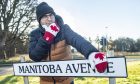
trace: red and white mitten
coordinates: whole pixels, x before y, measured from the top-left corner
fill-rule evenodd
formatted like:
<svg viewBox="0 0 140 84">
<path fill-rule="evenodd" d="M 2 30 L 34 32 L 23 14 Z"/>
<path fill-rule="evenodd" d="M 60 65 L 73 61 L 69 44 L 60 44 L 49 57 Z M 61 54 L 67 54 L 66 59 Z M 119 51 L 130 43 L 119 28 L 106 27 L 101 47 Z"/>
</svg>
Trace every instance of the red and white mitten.
<svg viewBox="0 0 140 84">
<path fill-rule="evenodd" d="M 55 37 L 60 30 L 58 26 L 57 27 L 55 23 L 50 24 L 49 26 L 45 25 L 42 25 L 43 28 L 45 28 L 45 32 L 43 37 L 46 41 L 51 42 L 52 42 Z"/>
<path fill-rule="evenodd" d="M 97 70 L 100 74 L 101 73 L 105 72 L 106 68 L 107 70 L 108 63 L 106 59 L 106 57 L 105 53 L 101 52 L 92 52 L 89 56 L 89 58 L 88 58 L 92 67 L 94 66 Z"/>
</svg>

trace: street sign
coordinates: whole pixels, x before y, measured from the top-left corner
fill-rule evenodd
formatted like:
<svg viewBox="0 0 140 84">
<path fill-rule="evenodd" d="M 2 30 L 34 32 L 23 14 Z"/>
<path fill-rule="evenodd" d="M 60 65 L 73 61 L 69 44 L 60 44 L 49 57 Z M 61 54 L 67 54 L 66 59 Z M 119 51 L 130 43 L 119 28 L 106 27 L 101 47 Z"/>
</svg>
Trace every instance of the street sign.
<svg viewBox="0 0 140 84">
<path fill-rule="evenodd" d="M 109 57 L 108 59 L 107 57 L 108 65 L 108 66 L 105 72 L 106 73 L 100 73 L 95 69 L 97 68 L 91 67 L 89 60 L 73 60 L 61 61 L 57 61 L 41 62 L 24 63 L 14 63 L 13 66 L 14 71 L 14 75 L 19 76 L 85 76 L 102 77 L 127 77 L 127 72 L 126 61 L 125 57 Z"/>
</svg>

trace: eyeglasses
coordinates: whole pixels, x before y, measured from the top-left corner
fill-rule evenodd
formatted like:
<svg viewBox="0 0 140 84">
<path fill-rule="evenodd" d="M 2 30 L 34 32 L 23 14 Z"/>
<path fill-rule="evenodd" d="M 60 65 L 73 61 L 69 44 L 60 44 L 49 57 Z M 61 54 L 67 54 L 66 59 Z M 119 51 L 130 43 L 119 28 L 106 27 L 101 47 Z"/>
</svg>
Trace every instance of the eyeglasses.
<svg viewBox="0 0 140 84">
<path fill-rule="evenodd" d="M 47 14 L 46 14 L 41 18 L 45 18 L 52 17 L 54 15 L 51 13 Z"/>
</svg>

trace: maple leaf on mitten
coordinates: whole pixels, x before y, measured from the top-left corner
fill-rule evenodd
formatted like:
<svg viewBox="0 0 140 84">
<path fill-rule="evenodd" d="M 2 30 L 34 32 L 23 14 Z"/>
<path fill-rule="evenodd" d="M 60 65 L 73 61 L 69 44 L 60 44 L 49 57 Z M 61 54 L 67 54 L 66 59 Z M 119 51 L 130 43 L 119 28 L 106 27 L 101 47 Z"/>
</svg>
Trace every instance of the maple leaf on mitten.
<svg viewBox="0 0 140 84">
<path fill-rule="evenodd" d="M 45 25 L 42 25 L 42 26 L 45 30 L 44 36 L 43 37 L 46 41 L 51 42 L 52 42 L 52 41 L 60 30 L 58 26 L 54 23 L 50 24 L 49 26 Z"/>
<path fill-rule="evenodd" d="M 106 57 L 105 53 L 101 52 L 92 52 L 89 56 L 90 63 L 93 62 L 94 62 L 96 68 L 99 73 L 101 73 L 105 72 L 105 71 L 107 68 L 108 62 L 106 61 Z M 92 60 L 92 61 L 91 62 L 91 60 Z"/>
</svg>

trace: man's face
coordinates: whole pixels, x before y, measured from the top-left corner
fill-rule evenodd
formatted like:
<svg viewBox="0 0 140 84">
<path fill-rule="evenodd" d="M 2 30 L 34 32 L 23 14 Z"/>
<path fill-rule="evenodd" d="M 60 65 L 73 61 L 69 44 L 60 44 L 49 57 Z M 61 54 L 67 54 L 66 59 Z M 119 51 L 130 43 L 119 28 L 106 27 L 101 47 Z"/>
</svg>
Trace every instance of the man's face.
<svg viewBox="0 0 140 84">
<path fill-rule="evenodd" d="M 51 13 L 47 13 L 49 14 L 46 14 L 42 17 L 40 21 L 41 25 L 45 25 L 49 26 L 50 24 L 55 22 L 55 16 Z"/>
</svg>

